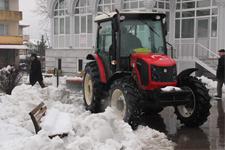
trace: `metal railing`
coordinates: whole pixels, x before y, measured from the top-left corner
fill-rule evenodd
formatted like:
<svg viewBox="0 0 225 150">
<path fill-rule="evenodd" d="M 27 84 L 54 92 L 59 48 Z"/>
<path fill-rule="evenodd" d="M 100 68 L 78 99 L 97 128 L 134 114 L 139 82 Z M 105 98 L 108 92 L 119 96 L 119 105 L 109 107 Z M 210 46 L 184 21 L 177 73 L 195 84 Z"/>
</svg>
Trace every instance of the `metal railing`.
<svg viewBox="0 0 225 150">
<path fill-rule="evenodd" d="M 177 58 L 179 60 L 187 60 L 194 61 L 215 75 L 217 63 L 219 56 L 218 54 L 217 54 L 213 51 L 206 47 L 200 43 L 179 43 L 177 44 L 176 45 L 175 58 Z"/>
</svg>

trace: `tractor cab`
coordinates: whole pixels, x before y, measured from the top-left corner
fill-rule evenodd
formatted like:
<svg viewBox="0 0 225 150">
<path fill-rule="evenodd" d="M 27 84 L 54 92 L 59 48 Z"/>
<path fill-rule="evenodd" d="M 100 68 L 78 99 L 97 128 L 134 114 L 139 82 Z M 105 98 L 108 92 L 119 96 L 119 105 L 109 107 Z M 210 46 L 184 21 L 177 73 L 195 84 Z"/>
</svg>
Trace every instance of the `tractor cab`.
<svg viewBox="0 0 225 150">
<path fill-rule="evenodd" d="M 137 56 L 137 54 L 148 55 L 156 55 L 154 54 L 163 55 L 167 55 L 165 40 L 165 26 L 163 22 L 164 18 L 165 18 L 165 14 L 154 13 L 128 12 L 123 12 L 119 13 L 104 14 L 96 17 L 95 21 L 98 25 L 97 38 L 97 53 L 101 58 L 106 69 L 106 77 L 109 78 L 116 72 L 121 71 L 131 71 L 132 67 L 131 63 L 132 61 L 132 55 Z"/>
</svg>

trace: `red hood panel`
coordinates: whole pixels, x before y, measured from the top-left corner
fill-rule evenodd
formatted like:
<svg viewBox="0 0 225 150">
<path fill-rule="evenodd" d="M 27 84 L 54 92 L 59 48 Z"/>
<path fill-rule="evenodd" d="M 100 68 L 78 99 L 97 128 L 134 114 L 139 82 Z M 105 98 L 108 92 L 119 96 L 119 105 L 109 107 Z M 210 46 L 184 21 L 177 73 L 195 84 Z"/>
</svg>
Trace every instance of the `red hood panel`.
<svg viewBox="0 0 225 150">
<path fill-rule="evenodd" d="M 155 65 L 158 66 L 171 66 L 176 65 L 175 59 L 174 61 L 171 57 L 170 57 L 166 55 L 162 54 L 158 54 L 146 53 L 134 53 L 136 54 L 132 54 L 132 57 L 135 59 L 141 59 L 148 63 L 149 64 Z"/>
</svg>

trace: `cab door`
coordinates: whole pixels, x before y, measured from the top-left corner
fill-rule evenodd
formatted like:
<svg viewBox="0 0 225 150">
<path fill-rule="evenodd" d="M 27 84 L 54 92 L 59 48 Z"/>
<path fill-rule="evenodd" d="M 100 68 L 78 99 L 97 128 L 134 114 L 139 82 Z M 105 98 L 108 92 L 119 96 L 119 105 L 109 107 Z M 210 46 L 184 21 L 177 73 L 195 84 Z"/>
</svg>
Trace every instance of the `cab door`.
<svg viewBox="0 0 225 150">
<path fill-rule="evenodd" d="M 111 21 L 109 21 L 105 22 L 99 23 L 98 32 L 97 49 L 98 53 L 100 57 L 103 62 L 105 69 L 107 79 L 112 75 L 113 71 L 113 69 L 111 63 L 112 57 L 110 53 L 110 52 L 112 49 L 112 26 Z"/>
</svg>

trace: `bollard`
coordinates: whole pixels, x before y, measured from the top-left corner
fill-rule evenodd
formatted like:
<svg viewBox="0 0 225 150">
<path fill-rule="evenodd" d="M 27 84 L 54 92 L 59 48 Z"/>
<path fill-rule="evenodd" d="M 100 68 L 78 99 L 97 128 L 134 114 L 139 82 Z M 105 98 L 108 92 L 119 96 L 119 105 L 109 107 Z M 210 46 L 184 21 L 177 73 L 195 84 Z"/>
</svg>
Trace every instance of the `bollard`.
<svg viewBox="0 0 225 150">
<path fill-rule="evenodd" d="M 59 72 L 57 68 L 57 88 L 59 84 Z"/>
</svg>

